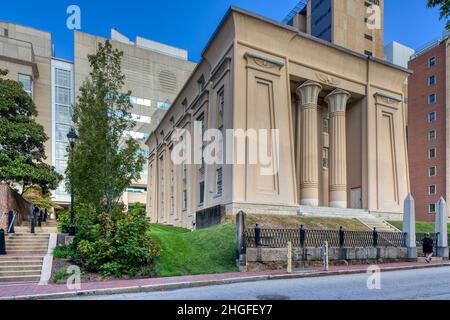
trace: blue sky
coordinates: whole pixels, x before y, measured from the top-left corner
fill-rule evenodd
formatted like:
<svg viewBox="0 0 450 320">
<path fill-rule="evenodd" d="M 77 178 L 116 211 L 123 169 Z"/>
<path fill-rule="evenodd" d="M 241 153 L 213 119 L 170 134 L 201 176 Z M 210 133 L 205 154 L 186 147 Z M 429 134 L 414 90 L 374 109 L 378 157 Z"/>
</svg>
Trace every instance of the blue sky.
<svg viewBox="0 0 450 320">
<path fill-rule="evenodd" d="M 142 0 L 70 0 L 22 0 L 20 1 L 10 1 L 6 4 L 1 5 L 0 19 L 30 26 L 52 32 L 56 57 L 72 60 L 73 56 L 73 31 L 68 30 L 66 26 L 67 17 L 66 10 L 69 5 L 76 4 L 81 8 L 81 31 L 102 36 L 109 37 L 110 29 L 114 27 L 132 39 L 137 35 L 189 50 L 189 59 L 197 62 L 206 43 L 231 4 L 276 20 L 282 20 L 299 0 L 200 0 L 184 1 L 174 0 L 170 1 Z M 437 10 L 426 9 L 426 0 L 385 0 L 385 43 L 396 40 L 415 49 L 441 35 L 445 25 L 444 21 L 439 21 Z"/>
</svg>

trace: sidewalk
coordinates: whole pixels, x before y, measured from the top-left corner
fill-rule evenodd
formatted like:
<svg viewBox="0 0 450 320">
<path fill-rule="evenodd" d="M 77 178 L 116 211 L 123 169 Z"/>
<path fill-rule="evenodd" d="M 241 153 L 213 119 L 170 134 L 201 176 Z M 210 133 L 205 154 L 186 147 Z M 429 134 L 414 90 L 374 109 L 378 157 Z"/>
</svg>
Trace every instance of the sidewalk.
<svg viewBox="0 0 450 320">
<path fill-rule="evenodd" d="M 291 274 L 287 274 L 285 270 L 254 272 L 248 272 L 174 277 L 141 279 L 135 280 L 120 280 L 99 282 L 81 283 L 81 290 L 69 290 L 66 285 L 58 285 L 52 284 L 44 286 L 30 283 L 20 284 L 0 284 L 0 300 L 21 299 L 45 299 L 68 298 L 79 295 L 104 295 L 126 293 L 135 293 L 168 290 L 172 290 L 184 288 L 245 282 L 294 278 L 315 277 L 348 274 L 363 273 L 367 272 L 368 265 L 356 265 L 352 266 L 341 266 L 335 267 L 331 266 L 328 272 L 317 269 L 300 270 Z M 404 270 L 450 266 L 450 261 L 436 262 L 428 264 L 418 262 L 410 263 L 401 263 L 381 264 L 377 266 L 383 271 L 387 271 Z"/>
</svg>

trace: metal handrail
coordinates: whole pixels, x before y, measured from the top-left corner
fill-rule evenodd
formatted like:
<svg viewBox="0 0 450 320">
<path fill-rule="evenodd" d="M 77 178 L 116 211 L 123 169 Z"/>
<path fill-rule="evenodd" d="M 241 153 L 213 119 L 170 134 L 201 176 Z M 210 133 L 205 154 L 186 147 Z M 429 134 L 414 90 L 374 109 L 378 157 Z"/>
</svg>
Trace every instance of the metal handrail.
<svg viewBox="0 0 450 320">
<path fill-rule="evenodd" d="M 8 228 L 8 233 L 10 233 L 11 229 L 14 224 L 17 214 L 13 212 L 13 217 L 10 224 Z"/>
</svg>

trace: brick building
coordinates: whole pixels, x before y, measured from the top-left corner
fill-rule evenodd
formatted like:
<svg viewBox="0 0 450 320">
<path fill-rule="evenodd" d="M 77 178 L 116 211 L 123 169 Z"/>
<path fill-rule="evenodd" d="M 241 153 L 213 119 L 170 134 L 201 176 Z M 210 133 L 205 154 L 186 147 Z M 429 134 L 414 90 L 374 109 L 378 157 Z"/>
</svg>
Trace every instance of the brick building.
<svg viewBox="0 0 450 320">
<path fill-rule="evenodd" d="M 448 186 L 449 180 L 446 173 L 448 168 L 446 164 L 449 142 L 446 136 L 448 122 L 447 120 L 448 114 L 447 110 L 448 104 L 446 92 L 448 86 L 447 77 L 447 71 L 448 39 L 443 38 L 430 43 L 414 55 L 409 63 L 409 67 L 414 73 L 409 79 L 408 137 L 409 160 L 411 191 L 416 203 L 416 218 L 421 221 L 435 221 L 436 204 L 441 196 L 447 199 Z"/>
</svg>

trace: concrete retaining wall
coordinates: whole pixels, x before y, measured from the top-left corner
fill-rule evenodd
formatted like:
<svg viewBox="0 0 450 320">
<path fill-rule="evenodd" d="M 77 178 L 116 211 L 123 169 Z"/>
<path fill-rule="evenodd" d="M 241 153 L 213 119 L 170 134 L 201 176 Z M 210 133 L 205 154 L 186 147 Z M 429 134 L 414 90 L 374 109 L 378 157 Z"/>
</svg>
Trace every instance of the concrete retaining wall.
<svg viewBox="0 0 450 320">
<path fill-rule="evenodd" d="M 407 248 L 385 247 L 379 248 L 329 248 L 329 261 L 330 265 L 358 264 L 370 264 L 392 262 L 407 261 Z M 255 270 L 274 269 L 278 269 L 285 268 L 287 261 L 287 248 L 247 248 L 245 257 L 246 265 L 245 269 L 251 271 Z M 307 248 L 303 249 L 297 248 L 293 248 L 293 266 L 299 268 L 318 266 L 323 265 L 323 248 Z"/>
</svg>

